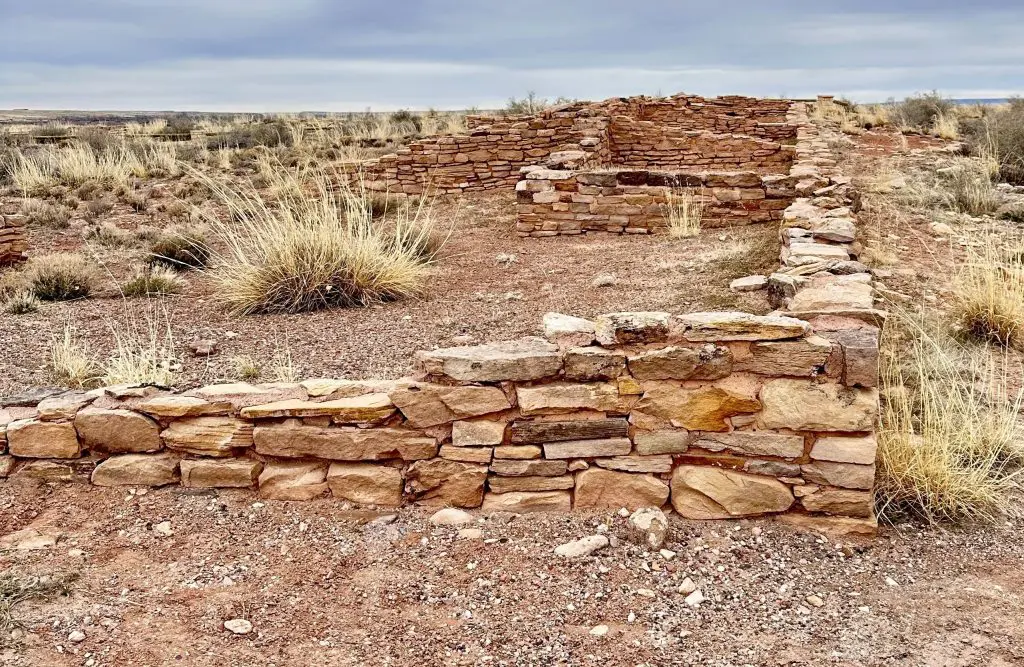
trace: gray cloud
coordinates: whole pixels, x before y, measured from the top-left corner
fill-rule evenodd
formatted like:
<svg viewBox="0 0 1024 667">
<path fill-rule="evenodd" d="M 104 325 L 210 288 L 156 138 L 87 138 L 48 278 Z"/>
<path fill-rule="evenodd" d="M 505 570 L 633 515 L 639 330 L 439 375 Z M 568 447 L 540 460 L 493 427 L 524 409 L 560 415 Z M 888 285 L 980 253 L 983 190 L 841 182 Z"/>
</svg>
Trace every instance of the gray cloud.
<svg viewBox="0 0 1024 667">
<path fill-rule="evenodd" d="M 1024 8 L 1014 1 L 978 0 L 970 7 L 944 0 L 788 2 L 783 9 L 761 1 L 737 0 L 722 4 L 669 0 L 630 4 L 615 0 L 521 0 L 515 3 L 490 3 L 473 0 L 427 0 L 384 3 L 363 0 L 65 0 L 0 0 L 0 107 L 273 110 L 496 106 L 509 96 L 535 89 L 540 95 L 591 98 L 659 92 L 809 96 L 825 91 L 870 101 L 934 88 L 955 96 L 999 97 L 1024 91 Z"/>
</svg>

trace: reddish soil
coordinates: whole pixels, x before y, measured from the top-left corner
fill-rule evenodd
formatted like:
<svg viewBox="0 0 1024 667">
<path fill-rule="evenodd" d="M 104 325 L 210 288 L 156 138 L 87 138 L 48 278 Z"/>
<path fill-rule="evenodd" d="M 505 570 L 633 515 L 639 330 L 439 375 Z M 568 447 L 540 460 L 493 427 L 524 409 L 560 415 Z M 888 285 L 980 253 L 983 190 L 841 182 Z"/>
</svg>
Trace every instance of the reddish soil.
<svg viewBox="0 0 1024 667">
<path fill-rule="evenodd" d="M 290 316 L 228 316 L 214 298 L 202 275 L 190 274 L 182 295 L 158 299 L 122 299 L 115 285 L 145 260 L 146 248 L 109 249 L 92 245 L 107 273 L 103 294 L 78 302 L 46 303 L 36 314 L 0 317 L 0 344 L 18 353 L 0 357 L 0 393 L 53 383 L 46 370 L 50 341 L 70 321 L 97 356 L 104 358 L 114 346 L 112 330 L 131 320 L 143 330 L 153 321 L 163 336 L 168 326 L 183 363 L 180 386 L 192 386 L 235 377 L 233 358 L 243 354 L 261 362 L 270 381 L 270 359 L 290 353 L 296 372 L 303 377 L 396 378 L 408 372 L 413 351 L 452 344 L 457 335 L 492 341 L 539 334 L 542 315 L 551 310 L 582 316 L 627 310 L 667 310 L 673 312 L 727 309 L 766 312 L 770 309 L 763 293 L 734 294 L 727 287 L 732 278 L 776 268 L 778 260 L 777 230 L 771 225 L 702 231 L 698 238 L 675 239 L 664 236 L 594 236 L 523 240 L 514 234 L 514 196 L 510 193 L 471 196 L 438 204 L 442 219 L 454 220 L 451 238 L 427 283 L 424 298 L 362 308 L 340 309 Z M 30 228 L 31 254 L 81 248 L 81 223 L 63 232 Z M 133 214 L 120 204 L 105 220 L 133 230 L 141 223 L 163 227 L 170 223 L 160 214 Z M 194 358 L 187 348 L 196 339 L 212 339 L 220 342 L 220 353 L 209 358 Z M 612 287 L 594 287 L 596 276 L 614 275 Z"/>
<path fill-rule="evenodd" d="M 353 511 L 332 500 L 304 503 L 256 502 L 248 492 L 188 493 L 172 488 L 139 493 L 69 484 L 53 486 L 23 478 L 0 482 L 0 535 L 29 526 L 61 536 L 57 544 L 45 550 L 0 552 L 0 570 L 19 576 L 77 574 L 69 597 L 22 603 L 13 612 L 22 625 L 16 646 L 0 650 L 0 663 L 13 667 L 163 665 L 584 665 L 1024 665 L 1024 545 L 1019 522 L 972 530 L 924 528 L 908 524 L 885 529 L 877 540 L 860 543 L 831 540 L 766 521 L 686 522 L 673 516 L 666 548 L 677 553 L 670 560 L 628 542 L 625 520 L 616 514 L 495 515 L 477 522 L 483 538 L 460 539 L 457 528 L 430 526 L 426 509 L 401 510 L 395 519 L 366 523 L 375 513 Z M 556 545 L 591 534 L 604 521 L 619 544 L 571 561 L 554 555 Z M 690 576 L 708 600 L 695 609 L 686 605 L 678 588 Z M 231 635 L 222 624 L 237 617 L 253 623 L 252 634 Z M 79 644 L 67 640 L 74 630 L 86 634 Z M 597 625 L 609 626 L 605 636 L 590 634 Z M 169 520 L 170 536 L 153 528 Z"/>
</svg>

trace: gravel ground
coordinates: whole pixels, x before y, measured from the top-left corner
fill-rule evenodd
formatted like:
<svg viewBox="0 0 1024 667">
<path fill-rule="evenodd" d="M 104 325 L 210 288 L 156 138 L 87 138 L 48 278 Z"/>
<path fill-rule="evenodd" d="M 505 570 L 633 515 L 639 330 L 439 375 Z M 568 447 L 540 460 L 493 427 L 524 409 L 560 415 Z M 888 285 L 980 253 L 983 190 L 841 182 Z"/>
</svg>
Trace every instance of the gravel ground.
<svg viewBox="0 0 1024 667">
<path fill-rule="evenodd" d="M 778 260 L 777 230 L 771 225 L 704 231 L 695 239 L 606 235 L 522 240 L 514 235 L 514 194 L 473 195 L 439 204 L 439 217 L 456 221 L 448 246 L 432 273 L 423 298 L 365 308 L 341 309 L 291 316 L 229 317 L 215 301 L 201 276 L 192 275 L 182 295 L 163 299 L 122 299 L 113 286 L 144 258 L 144 248 L 117 249 L 97 248 L 107 273 L 106 296 L 69 303 L 44 304 L 37 314 L 0 317 L 0 345 L 19 353 L 0 356 L 0 393 L 53 383 L 46 370 L 50 342 L 70 320 L 98 359 L 107 357 L 114 345 L 112 329 L 147 331 L 154 325 L 161 340 L 169 330 L 182 362 L 180 385 L 193 386 L 238 376 L 232 358 L 248 355 L 261 364 L 267 381 L 274 379 L 272 369 L 289 355 L 296 374 L 303 377 L 392 378 L 407 374 L 413 351 L 454 344 L 459 336 L 482 342 L 539 334 L 542 314 L 552 310 L 582 316 L 627 310 L 663 310 L 689 312 L 710 309 L 736 309 L 762 313 L 770 310 L 763 292 L 734 294 L 727 287 L 733 277 L 776 268 Z M 30 229 L 31 253 L 81 248 L 81 230 L 76 226 L 62 232 Z M 109 218 L 125 230 L 142 223 L 159 226 L 167 221 L 124 212 L 121 205 Z M 187 351 L 190 343 L 202 338 L 220 342 L 218 355 L 196 359 Z M 611 286 L 595 287 L 596 277 L 612 275 Z M 7 200 L 7 210 L 16 209 L 14 200 Z"/>
<path fill-rule="evenodd" d="M 0 570 L 22 575 L 79 575 L 68 598 L 22 603 L 14 613 L 23 624 L 14 647 L 0 651 L 3 665 L 389 665 L 1024 665 L 1024 546 L 1017 521 L 986 529 L 944 530 L 907 524 L 885 529 L 875 541 L 832 540 L 768 521 L 686 522 L 673 515 L 665 548 L 675 555 L 652 552 L 629 541 L 626 520 L 616 512 L 477 517 L 478 536 L 460 537 L 460 527 L 430 525 L 428 509 L 404 509 L 389 517 L 326 500 L 307 503 L 257 502 L 246 492 L 188 494 L 177 488 L 137 492 L 22 479 L 0 482 L 0 536 L 28 526 L 60 538 L 54 547 L 32 551 L 0 551 Z M 569 560 L 552 553 L 562 543 L 605 530 L 614 544 L 589 556 Z M 684 603 L 689 577 L 707 599 L 695 608 Z M 252 623 L 252 632 L 235 636 L 223 624 L 238 618 Z"/>
</svg>

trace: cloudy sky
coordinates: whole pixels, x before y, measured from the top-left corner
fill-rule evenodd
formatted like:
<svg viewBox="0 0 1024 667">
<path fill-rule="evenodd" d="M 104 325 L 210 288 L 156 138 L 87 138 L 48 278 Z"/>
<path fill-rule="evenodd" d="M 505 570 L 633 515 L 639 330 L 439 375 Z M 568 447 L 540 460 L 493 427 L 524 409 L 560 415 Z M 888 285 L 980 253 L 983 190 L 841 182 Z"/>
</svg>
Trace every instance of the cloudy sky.
<svg viewBox="0 0 1024 667">
<path fill-rule="evenodd" d="M 647 93 L 741 94 L 804 97 L 827 91 L 867 102 L 934 89 L 955 97 L 999 97 L 1024 93 L 1024 1 L 1015 0 L 723 0 L 717 2 L 682 0 L 353 0 L 0 0 L 0 108 L 271 111 L 494 107 L 531 89 L 543 96 L 593 99 Z"/>
</svg>

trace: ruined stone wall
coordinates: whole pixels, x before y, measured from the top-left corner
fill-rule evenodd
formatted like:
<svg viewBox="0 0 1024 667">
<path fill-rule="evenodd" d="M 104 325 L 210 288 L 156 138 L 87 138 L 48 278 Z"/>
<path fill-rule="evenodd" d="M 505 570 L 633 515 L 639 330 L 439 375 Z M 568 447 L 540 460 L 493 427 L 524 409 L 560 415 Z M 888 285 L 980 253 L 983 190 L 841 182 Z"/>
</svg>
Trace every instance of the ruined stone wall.
<svg viewBox="0 0 1024 667">
<path fill-rule="evenodd" d="M 586 170 L 580 171 L 524 168 L 523 178 L 517 185 L 517 234 L 537 237 L 578 234 L 596 231 L 614 233 L 658 233 L 666 230 L 668 223 L 667 199 L 670 193 L 691 192 L 703 205 L 703 227 L 716 227 L 781 221 L 785 210 L 796 197 L 795 180 L 787 175 L 761 175 L 755 172 L 679 173 L 642 170 Z"/>
<path fill-rule="evenodd" d="M 25 221 L 23 216 L 15 215 L 0 215 L 0 266 L 21 262 L 25 259 L 28 247 L 27 239 L 24 232 Z"/>
<path fill-rule="evenodd" d="M 100 486 L 245 487 L 271 499 L 306 500 L 326 495 L 356 503 L 391 506 L 407 502 L 513 511 L 660 506 L 670 503 L 684 518 L 713 519 L 790 512 L 818 513 L 871 520 L 875 446 L 876 382 L 857 356 L 836 354 L 837 346 L 795 318 L 707 312 L 680 317 L 658 312 L 609 314 L 592 321 L 551 314 L 545 319 L 546 338 L 421 352 L 415 356 L 419 377 L 396 381 L 312 380 L 297 384 L 215 385 L 179 394 L 152 387 L 117 387 L 51 396 L 40 401 L 8 399 L 3 409 L 4 473 L 58 479 L 84 475 Z"/>
</svg>

